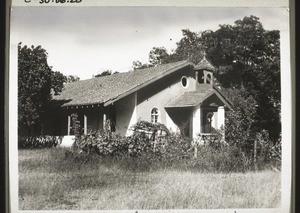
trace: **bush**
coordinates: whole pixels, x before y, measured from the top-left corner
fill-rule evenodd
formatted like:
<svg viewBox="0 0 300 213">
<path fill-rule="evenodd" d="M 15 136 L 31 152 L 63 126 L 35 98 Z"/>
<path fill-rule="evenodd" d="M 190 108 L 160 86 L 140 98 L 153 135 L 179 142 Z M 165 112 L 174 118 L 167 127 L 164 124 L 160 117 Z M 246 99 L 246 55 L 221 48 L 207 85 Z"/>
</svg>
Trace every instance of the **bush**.
<svg viewBox="0 0 300 213">
<path fill-rule="evenodd" d="M 275 143 L 271 140 L 267 131 L 263 130 L 261 132 L 257 133 L 255 139 L 257 142 L 257 165 L 258 169 L 263 169 L 273 167 L 280 169 L 281 165 L 281 141 L 280 139 L 275 142 Z"/>
<path fill-rule="evenodd" d="M 74 146 L 75 150 L 77 148 L 81 149 L 84 153 L 89 153 L 93 151 L 100 155 L 115 155 L 118 153 L 123 152 L 127 149 L 126 144 L 125 138 L 115 133 L 110 132 L 106 131 L 102 131 L 100 132 L 96 132 L 92 134 L 87 135 L 83 135 L 76 137 Z"/>
<path fill-rule="evenodd" d="M 191 160 L 190 168 L 198 171 L 211 172 L 243 172 L 249 169 L 250 167 L 243 153 L 238 147 L 232 146 L 226 144 L 222 144 L 217 147 L 213 147 L 209 145 L 203 145 L 198 148 L 198 157 Z"/>
<path fill-rule="evenodd" d="M 100 155 L 110 155 L 123 154 L 125 153 L 131 156 L 137 156 L 142 153 L 149 152 L 160 152 L 162 138 L 169 134 L 169 132 L 165 126 L 161 124 L 154 124 L 144 121 L 140 121 L 132 127 L 134 134 L 129 137 L 122 137 L 117 133 L 111 132 L 109 128 L 105 128 L 103 131 L 99 131 L 88 135 L 77 135 L 75 141 L 75 148 L 78 148 L 85 152 L 96 151 Z"/>
<path fill-rule="evenodd" d="M 107 129 L 87 135 L 77 135 L 75 143 L 75 147 L 85 154 L 90 154 L 94 152 L 103 157 L 122 162 L 121 164 L 128 169 L 141 171 L 153 169 L 169 167 L 181 169 L 191 169 L 196 171 L 213 172 L 243 172 L 253 168 L 253 150 L 249 153 L 245 152 L 242 147 L 237 143 L 225 143 L 221 137 L 222 133 L 218 134 L 214 137 L 207 137 L 204 144 L 199 143 L 181 135 L 169 132 L 163 124 L 153 124 L 145 121 L 141 121 L 131 128 L 135 131 L 131 137 L 123 137 L 118 134 Z M 259 165 L 258 169 L 263 169 L 275 162 L 276 168 L 281 163 L 279 144 L 271 146 L 271 143 L 266 134 L 262 133 L 252 140 L 258 140 L 257 162 Z M 194 157 L 195 145 L 198 149 L 197 158 Z"/>
<path fill-rule="evenodd" d="M 173 162 L 179 162 L 183 160 L 192 158 L 193 156 L 193 148 L 191 139 L 190 139 L 179 134 L 174 134 L 174 133 L 169 135 L 166 139 L 159 143 L 159 150 L 163 160 Z"/>
<path fill-rule="evenodd" d="M 58 136 L 52 136 L 42 135 L 40 136 L 19 136 L 18 139 L 18 147 L 19 149 L 36 148 L 46 148 L 55 147 L 62 142 L 62 137 Z"/>
</svg>

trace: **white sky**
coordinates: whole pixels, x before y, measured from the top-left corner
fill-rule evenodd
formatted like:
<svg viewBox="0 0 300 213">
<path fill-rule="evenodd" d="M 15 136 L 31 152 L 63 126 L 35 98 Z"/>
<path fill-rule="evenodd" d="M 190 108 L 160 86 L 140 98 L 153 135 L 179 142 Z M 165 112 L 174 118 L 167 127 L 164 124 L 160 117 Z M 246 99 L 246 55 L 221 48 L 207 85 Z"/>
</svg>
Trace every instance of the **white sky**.
<svg viewBox="0 0 300 213">
<path fill-rule="evenodd" d="M 53 67 L 53 71 L 59 71 L 67 75 L 77 75 L 82 79 L 86 79 L 107 69 L 122 72 L 131 70 L 133 61 L 138 60 L 144 63 L 148 63 L 148 55 L 152 47 L 159 47 L 164 46 L 169 51 L 176 48 L 176 44 L 182 36 L 181 29 L 189 29 L 193 31 L 217 30 L 219 24 L 234 24 L 235 20 L 241 19 L 246 16 L 254 15 L 259 17 L 265 29 L 270 30 L 287 30 L 285 22 L 289 14 L 287 10 L 283 8 L 212 8 L 190 7 L 14 7 L 11 12 L 11 39 L 10 43 L 15 44 L 21 42 L 25 45 L 41 45 L 48 53 L 48 64 Z"/>
</svg>

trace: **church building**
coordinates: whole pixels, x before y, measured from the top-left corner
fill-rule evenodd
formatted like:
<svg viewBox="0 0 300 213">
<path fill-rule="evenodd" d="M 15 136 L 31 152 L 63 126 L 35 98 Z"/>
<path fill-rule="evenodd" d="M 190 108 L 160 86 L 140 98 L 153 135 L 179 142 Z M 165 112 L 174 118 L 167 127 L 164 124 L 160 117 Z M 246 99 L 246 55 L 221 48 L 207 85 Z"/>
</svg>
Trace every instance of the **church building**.
<svg viewBox="0 0 300 213">
<path fill-rule="evenodd" d="M 104 128 L 106 121 L 110 121 L 112 131 L 116 131 L 124 136 L 132 134 L 132 127 L 137 121 L 142 120 L 154 123 L 158 122 L 163 124 L 173 132 L 180 132 L 186 136 L 191 138 L 195 138 L 201 134 L 209 134 L 224 127 L 225 117 L 225 111 L 231 109 L 232 105 L 222 93 L 220 89 L 214 85 L 214 77 L 215 67 L 204 57 L 198 64 L 185 60 L 127 72 L 114 74 L 65 84 L 63 91 L 58 95 L 53 96 L 53 103 L 48 112 L 43 126 L 44 134 L 51 135 L 71 135 L 75 133 L 72 131 L 71 116 L 72 113 L 77 113 L 84 134 L 88 134 Z"/>
</svg>

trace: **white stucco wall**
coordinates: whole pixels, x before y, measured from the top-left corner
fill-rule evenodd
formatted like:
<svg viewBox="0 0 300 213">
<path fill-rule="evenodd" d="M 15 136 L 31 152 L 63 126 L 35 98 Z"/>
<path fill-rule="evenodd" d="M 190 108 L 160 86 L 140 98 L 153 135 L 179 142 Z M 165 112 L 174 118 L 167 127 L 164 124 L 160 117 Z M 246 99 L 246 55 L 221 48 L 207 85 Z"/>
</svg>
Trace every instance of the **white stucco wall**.
<svg viewBox="0 0 300 213">
<path fill-rule="evenodd" d="M 170 117 L 168 113 L 166 113 L 166 124 L 165 124 L 168 129 L 172 132 L 179 132 L 179 128 L 178 127 L 173 121 Z"/>
<path fill-rule="evenodd" d="M 122 135 L 126 135 L 130 134 L 130 127 L 136 123 L 137 121 L 137 115 L 136 111 L 137 111 L 135 106 L 136 104 L 136 95 L 135 93 L 118 100 L 115 104 L 114 102 L 116 109 L 116 131 Z"/>
<path fill-rule="evenodd" d="M 219 129 L 223 127 L 224 129 L 225 121 L 225 111 L 224 106 L 220 106 L 219 108 L 218 106 L 217 119 L 217 128 Z"/>
<path fill-rule="evenodd" d="M 201 133 L 201 120 L 200 120 L 202 116 L 201 115 L 201 110 L 202 112 L 200 105 L 199 105 L 195 107 L 193 111 L 193 118 L 192 125 L 193 127 L 192 136 L 195 140 L 196 139 L 198 134 Z"/>
<path fill-rule="evenodd" d="M 218 129 L 218 112 L 213 112 L 213 115 L 211 124 L 214 129 Z"/>
<path fill-rule="evenodd" d="M 138 101 L 137 106 L 137 119 L 143 120 L 151 122 L 151 110 L 155 107 L 159 109 L 160 117 L 159 122 L 164 124 L 169 127 L 174 131 L 178 128 L 167 114 L 167 113 L 164 107 L 169 103 L 184 93 L 184 92 L 193 91 L 195 90 L 195 83 L 194 72 L 188 70 L 187 73 L 183 72 L 174 76 L 170 76 L 169 78 L 160 80 L 154 84 L 147 87 L 137 92 L 137 97 Z M 188 79 L 188 85 L 184 88 L 181 83 L 182 76 L 186 76 Z M 153 93 L 149 92 L 157 89 L 159 91 Z"/>
</svg>

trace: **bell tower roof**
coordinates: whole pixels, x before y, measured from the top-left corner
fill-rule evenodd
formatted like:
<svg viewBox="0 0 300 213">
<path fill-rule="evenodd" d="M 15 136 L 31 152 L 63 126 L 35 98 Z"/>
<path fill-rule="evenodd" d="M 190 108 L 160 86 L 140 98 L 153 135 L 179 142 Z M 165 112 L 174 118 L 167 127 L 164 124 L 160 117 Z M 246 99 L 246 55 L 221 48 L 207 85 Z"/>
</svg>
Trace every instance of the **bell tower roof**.
<svg viewBox="0 0 300 213">
<path fill-rule="evenodd" d="M 208 70 L 213 72 L 215 71 L 215 67 L 206 59 L 206 53 L 204 53 L 204 55 L 201 61 L 196 65 L 194 69 L 197 70 Z"/>
</svg>

